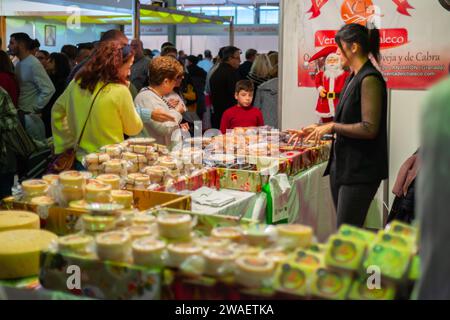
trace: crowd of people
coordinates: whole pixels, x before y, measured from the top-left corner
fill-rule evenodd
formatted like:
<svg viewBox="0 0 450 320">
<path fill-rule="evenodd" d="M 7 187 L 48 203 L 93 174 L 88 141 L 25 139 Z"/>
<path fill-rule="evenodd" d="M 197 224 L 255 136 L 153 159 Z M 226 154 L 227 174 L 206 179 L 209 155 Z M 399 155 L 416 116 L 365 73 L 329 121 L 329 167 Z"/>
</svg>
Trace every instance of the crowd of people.
<svg viewBox="0 0 450 320">
<path fill-rule="evenodd" d="M 241 126 L 259 126 L 265 124 L 277 127 L 277 89 L 278 53 L 259 54 L 254 48 L 245 52 L 245 61 L 241 64 L 241 50 L 233 46 L 222 47 L 215 58 L 209 49 L 196 56 L 187 54 L 169 42 L 163 43 L 160 50 L 145 49 L 140 39 L 128 39 L 120 30 L 111 30 L 104 33 L 99 41 L 74 45 L 64 45 L 58 53 L 41 50 L 39 41 L 24 33 L 11 34 L 8 46 L 8 52 L 0 51 L 0 91 L 2 95 L 1 130 L 10 130 L 21 125 L 29 137 L 41 146 L 51 147 L 55 154 L 60 154 L 71 148 L 77 148 L 75 168 L 82 169 L 81 160 L 84 154 L 98 150 L 101 146 L 120 142 L 128 136 L 151 136 L 159 143 L 172 146 L 174 133 L 193 134 L 195 121 L 202 121 L 204 130 L 212 128 L 224 131 Z M 1 187 L 0 198 L 10 194 L 18 162 L 9 146 L 9 142 L 2 138 L 0 160 L 2 165 L 0 173 Z"/>
</svg>

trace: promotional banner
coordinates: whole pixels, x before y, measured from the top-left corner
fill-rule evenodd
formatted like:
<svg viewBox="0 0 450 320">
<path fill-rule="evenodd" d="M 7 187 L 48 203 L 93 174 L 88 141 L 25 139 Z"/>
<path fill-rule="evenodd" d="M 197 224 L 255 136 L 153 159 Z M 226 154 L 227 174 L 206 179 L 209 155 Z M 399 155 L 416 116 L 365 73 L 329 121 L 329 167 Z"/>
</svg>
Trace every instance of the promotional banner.
<svg viewBox="0 0 450 320">
<path fill-rule="evenodd" d="M 382 56 L 380 66 L 389 88 L 398 89 L 426 89 L 441 78 L 449 73 L 450 61 L 450 12 L 437 0 L 302 0 L 300 7 L 300 23 L 298 72 L 298 86 L 305 87 L 315 87 L 314 77 L 321 65 L 320 59 L 310 63 L 312 56 L 327 47 L 336 45 L 334 38 L 336 33 L 344 24 L 357 23 L 364 25 L 369 24 L 377 26 L 380 30 Z"/>
</svg>

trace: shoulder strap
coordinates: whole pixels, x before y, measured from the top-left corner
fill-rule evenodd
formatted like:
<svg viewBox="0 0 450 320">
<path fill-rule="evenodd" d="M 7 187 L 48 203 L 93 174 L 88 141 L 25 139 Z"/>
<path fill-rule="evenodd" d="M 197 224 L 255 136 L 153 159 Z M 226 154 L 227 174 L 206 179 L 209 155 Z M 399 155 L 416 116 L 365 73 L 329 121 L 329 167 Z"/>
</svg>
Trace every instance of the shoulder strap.
<svg viewBox="0 0 450 320">
<path fill-rule="evenodd" d="M 90 117 L 93 107 L 94 104 L 99 94 L 109 83 L 105 83 L 97 92 L 94 97 L 91 103 L 88 114 L 82 129 L 81 133 L 75 146 L 75 150 L 76 152 L 81 142 L 84 132 L 86 128 L 87 123 Z"/>
</svg>

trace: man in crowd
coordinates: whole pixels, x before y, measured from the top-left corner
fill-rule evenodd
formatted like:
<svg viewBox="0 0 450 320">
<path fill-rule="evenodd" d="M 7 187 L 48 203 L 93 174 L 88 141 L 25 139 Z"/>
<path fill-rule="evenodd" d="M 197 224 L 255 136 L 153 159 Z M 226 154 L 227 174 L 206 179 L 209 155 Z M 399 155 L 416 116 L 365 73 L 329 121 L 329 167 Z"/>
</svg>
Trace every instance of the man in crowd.
<svg viewBox="0 0 450 320">
<path fill-rule="evenodd" d="M 131 75 L 130 80 L 132 84 L 136 87 L 137 91 L 139 91 L 144 87 L 148 85 L 148 76 L 149 64 L 151 60 L 150 58 L 144 55 L 143 44 L 141 40 L 135 39 L 131 41 L 131 46 L 135 53 L 134 63 L 131 68 Z"/>
<path fill-rule="evenodd" d="M 198 67 L 199 67 L 203 69 L 207 73 L 209 72 L 213 65 L 212 58 L 213 60 L 212 54 L 210 50 L 205 50 L 204 53 L 204 59 L 200 61 L 199 60 Z"/>
<path fill-rule="evenodd" d="M 192 55 L 191 55 L 186 58 L 187 60 L 187 66 L 186 68 L 196 92 L 197 99 L 196 100 L 196 112 L 200 119 L 202 118 L 205 111 L 205 94 L 204 96 L 206 78 L 207 74 L 202 68 L 198 67 L 198 58 Z"/>
<path fill-rule="evenodd" d="M 239 78 L 238 69 L 241 61 L 240 56 L 241 52 L 239 48 L 232 46 L 228 46 L 223 49 L 222 54 L 222 61 L 215 72 L 212 75 L 210 79 L 210 84 L 211 100 L 214 110 L 212 117 L 212 127 L 218 129 L 219 129 L 222 116 L 225 111 L 236 104 L 235 93 L 235 88 Z"/>
<path fill-rule="evenodd" d="M 40 46 L 40 44 L 39 40 L 35 39 L 33 39 L 31 40 L 30 49 L 30 54 L 34 56 L 36 56 L 36 54 L 39 50 Z"/>
<path fill-rule="evenodd" d="M 245 54 L 246 61 L 239 66 L 239 75 L 241 80 L 243 79 L 247 79 L 247 75 L 248 75 L 251 69 L 253 63 L 257 55 L 257 50 L 253 49 L 248 49 Z"/>
<path fill-rule="evenodd" d="M 18 108 L 22 113 L 24 117 L 22 120 L 25 124 L 25 128 L 30 136 L 38 140 L 45 140 L 45 129 L 42 120 L 38 115 L 47 104 L 55 92 L 55 88 L 43 66 L 35 56 L 31 54 L 32 39 L 25 33 L 14 33 L 11 36 L 8 48 L 12 54 L 18 57 L 19 61 L 16 66 L 15 71 L 20 90 Z"/>
<path fill-rule="evenodd" d="M 61 49 L 61 53 L 65 54 L 69 60 L 70 66 L 72 68 L 74 68 L 76 64 L 75 60 L 77 56 L 78 52 L 78 48 L 76 46 L 67 44 L 68 45 L 64 45 Z"/>
<path fill-rule="evenodd" d="M 77 46 L 78 51 L 75 60 L 75 64 L 79 64 L 80 63 L 90 56 L 94 48 L 94 47 L 93 43 L 89 42 L 85 43 L 79 43 Z"/>
</svg>

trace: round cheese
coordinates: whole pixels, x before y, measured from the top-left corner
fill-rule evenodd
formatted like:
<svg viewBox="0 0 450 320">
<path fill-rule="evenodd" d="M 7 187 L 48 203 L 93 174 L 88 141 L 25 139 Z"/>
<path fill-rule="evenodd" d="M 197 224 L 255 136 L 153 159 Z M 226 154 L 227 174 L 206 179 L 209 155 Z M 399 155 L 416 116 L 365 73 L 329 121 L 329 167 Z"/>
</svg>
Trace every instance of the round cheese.
<svg viewBox="0 0 450 320">
<path fill-rule="evenodd" d="M 39 229 L 40 225 L 39 216 L 35 213 L 24 211 L 0 211 L 0 231 L 14 230 L 19 229 Z M 0 247 L 2 245 L 0 241 Z"/>
<path fill-rule="evenodd" d="M 124 206 L 124 208 L 128 209 L 132 207 L 133 201 L 133 194 L 131 191 L 121 190 L 112 190 L 111 193 L 112 199 L 114 203 L 120 204 Z"/>
<path fill-rule="evenodd" d="M 96 179 L 106 184 L 112 185 L 111 186 L 113 190 L 117 190 L 120 189 L 120 176 L 119 176 L 115 174 L 102 174 L 98 176 L 97 177 Z"/>
<path fill-rule="evenodd" d="M 111 189 L 112 189 L 111 185 L 103 183 L 103 182 L 96 180 L 91 180 L 86 186 L 85 190 L 86 192 L 85 197 L 87 202 L 90 203 L 109 203 L 111 199 Z"/>
<path fill-rule="evenodd" d="M 74 234 L 73 235 L 69 235 L 62 237 L 58 238 L 58 248 L 60 251 L 73 252 L 71 253 L 85 254 L 88 250 L 88 246 L 92 244 L 94 239 L 90 235 Z"/>
<path fill-rule="evenodd" d="M 146 237 L 135 240 L 132 245 L 132 250 L 134 263 L 138 265 L 142 265 L 150 267 L 157 267 L 162 265 L 162 259 L 166 244 L 163 241 L 157 240 L 149 237 Z"/>
<path fill-rule="evenodd" d="M 157 220 L 160 235 L 167 238 L 171 239 L 188 238 L 190 235 L 192 229 L 191 216 L 187 214 L 163 214 L 158 217 Z"/>
<path fill-rule="evenodd" d="M 131 226 L 125 229 L 130 235 L 132 239 L 133 240 L 144 237 L 147 237 L 151 235 L 153 230 L 150 226 L 142 225 L 134 225 L 136 226 Z"/>
<path fill-rule="evenodd" d="M 286 247 L 292 248 L 296 248 L 300 247 L 305 248 L 311 244 L 313 235 L 313 231 L 311 227 L 298 224 L 285 224 L 283 225 L 278 225 L 277 227 L 278 235 L 282 245 Z"/>
<path fill-rule="evenodd" d="M 82 173 L 77 171 L 66 171 L 61 173 L 60 174 L 59 176 L 60 182 L 63 186 L 79 187 L 81 188 L 86 180 Z"/>
<path fill-rule="evenodd" d="M 275 268 L 274 262 L 268 259 L 261 257 L 248 257 L 244 256 L 237 259 L 236 262 L 237 270 L 236 275 L 236 279 L 237 283 L 247 287 L 254 288 L 260 288 L 263 284 L 264 281 L 270 280 L 273 275 Z"/>
<path fill-rule="evenodd" d="M 238 240 L 242 237 L 242 232 L 240 228 L 236 227 L 217 227 L 212 230 L 211 235 L 212 236 L 214 237 L 228 239 L 233 241 Z"/>
<path fill-rule="evenodd" d="M 41 178 L 45 181 L 50 185 L 55 184 L 59 181 L 59 175 L 53 174 L 47 174 L 49 175 L 45 175 Z"/>
<path fill-rule="evenodd" d="M 138 213 L 139 214 L 135 214 L 135 215 L 132 219 L 132 223 L 135 225 L 148 225 L 153 223 L 156 221 L 156 217 L 155 216 L 146 214 Z"/>
<path fill-rule="evenodd" d="M 27 180 L 22 182 L 22 188 L 25 194 L 29 196 L 36 196 L 43 195 L 47 192 L 49 185 L 46 181 L 39 179 L 34 179 L 30 180 Z"/>
<path fill-rule="evenodd" d="M 84 200 L 75 200 L 70 202 L 69 205 L 70 208 L 79 209 L 87 209 L 88 205 L 88 203 Z"/>
<path fill-rule="evenodd" d="M 41 250 L 47 249 L 52 241 L 57 241 L 57 236 L 50 232 L 42 230 L 10 230 L 8 231 L 0 232 L 0 279 L 12 279 L 21 278 L 38 275 L 39 271 L 39 259 Z"/>
<path fill-rule="evenodd" d="M 117 261 L 126 261 L 128 253 L 131 247 L 131 237 L 129 233 L 120 231 L 113 231 L 111 232 L 103 233 L 96 236 L 97 253 L 100 259 L 106 260 Z"/>
<path fill-rule="evenodd" d="M 88 154 L 85 158 L 85 160 L 88 166 L 90 165 L 97 164 L 97 165 L 110 160 L 110 156 L 106 153 L 91 153 L 93 154 Z"/>
<path fill-rule="evenodd" d="M 31 199 L 31 203 L 40 206 L 51 206 L 55 204 L 55 202 L 53 198 L 48 196 L 38 196 L 40 197 L 35 197 Z"/>
</svg>

